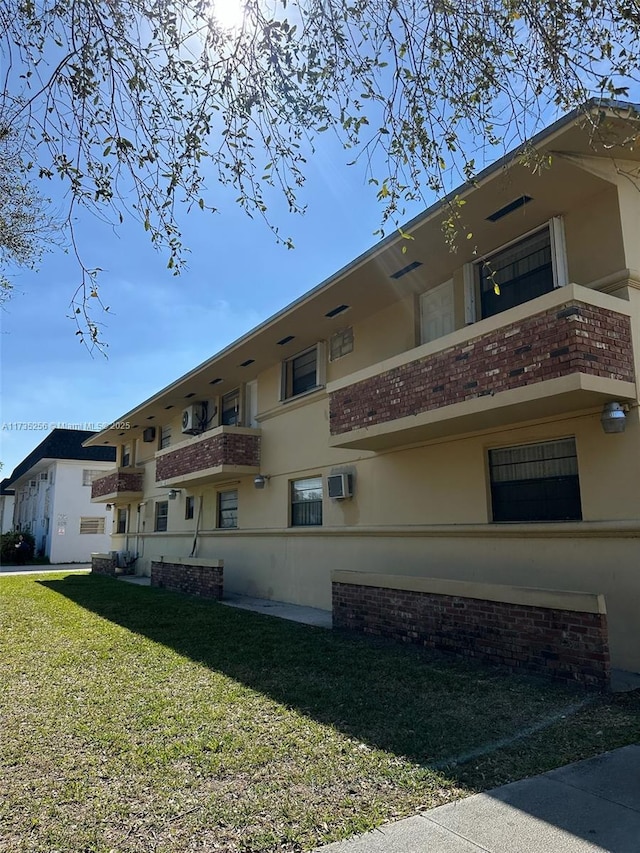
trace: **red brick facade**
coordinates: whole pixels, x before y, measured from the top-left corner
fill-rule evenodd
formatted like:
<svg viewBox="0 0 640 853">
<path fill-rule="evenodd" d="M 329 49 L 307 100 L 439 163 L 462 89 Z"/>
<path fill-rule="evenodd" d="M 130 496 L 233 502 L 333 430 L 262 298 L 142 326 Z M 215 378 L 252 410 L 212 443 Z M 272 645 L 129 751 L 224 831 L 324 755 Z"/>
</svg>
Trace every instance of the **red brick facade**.
<svg viewBox="0 0 640 853">
<path fill-rule="evenodd" d="M 121 492 L 142 492 L 143 486 L 143 474 L 140 472 L 119 471 L 117 470 L 105 476 L 95 479 L 92 484 L 92 498 L 98 498 L 106 495 L 117 494 Z"/>
<path fill-rule="evenodd" d="M 333 582 L 333 628 L 344 628 L 420 645 L 466 658 L 506 666 L 513 671 L 526 672 L 596 688 L 605 688 L 609 685 L 610 669 L 606 614 L 560 610 L 454 596 Z"/>
<path fill-rule="evenodd" d="M 117 574 L 117 564 L 115 558 L 102 555 L 92 555 L 92 565 L 91 570 L 92 574 L 98 574 L 113 577 Z"/>
<path fill-rule="evenodd" d="M 260 435 L 224 431 L 159 456 L 156 463 L 156 481 L 162 481 L 223 465 L 260 467 Z"/>
<path fill-rule="evenodd" d="M 186 565 L 181 563 L 159 562 L 153 561 L 151 565 L 151 586 L 203 597 L 211 599 L 220 600 L 223 594 L 223 566 L 208 566 Z"/>
<path fill-rule="evenodd" d="M 579 372 L 602 377 L 633 382 L 634 375 L 630 320 L 626 315 L 573 300 L 562 307 L 546 311 L 470 340 L 463 345 L 452 347 L 416 360 L 332 393 L 330 401 L 330 427 L 332 435 L 338 435 L 374 424 L 379 424 L 472 399 Z"/>
</svg>

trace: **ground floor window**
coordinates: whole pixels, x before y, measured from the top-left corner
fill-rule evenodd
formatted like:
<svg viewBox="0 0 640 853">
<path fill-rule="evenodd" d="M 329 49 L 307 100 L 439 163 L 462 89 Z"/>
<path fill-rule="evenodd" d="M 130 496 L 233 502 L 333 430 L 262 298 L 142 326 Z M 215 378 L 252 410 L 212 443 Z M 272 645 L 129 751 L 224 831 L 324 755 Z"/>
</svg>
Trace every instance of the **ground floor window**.
<svg viewBox="0 0 640 853">
<path fill-rule="evenodd" d="M 322 526 L 322 477 L 317 477 L 296 480 L 291 482 L 291 526 Z"/>
<path fill-rule="evenodd" d="M 163 532 L 167 531 L 168 515 L 168 501 L 160 501 L 155 504 L 155 523 L 154 530 L 157 532 Z"/>
<path fill-rule="evenodd" d="M 80 534 L 105 534 L 105 517 L 80 517 Z"/>
<path fill-rule="evenodd" d="M 237 528 L 238 524 L 238 494 L 237 490 L 231 490 L 218 493 L 218 527 L 225 529 Z"/>
<path fill-rule="evenodd" d="M 493 522 L 581 520 L 582 516 L 575 438 L 567 438 L 559 440 L 489 450 L 489 463 Z"/>
<path fill-rule="evenodd" d="M 187 496 L 185 503 L 185 520 L 194 519 L 195 496 Z"/>
<path fill-rule="evenodd" d="M 127 508 L 118 508 L 117 512 L 116 521 L 116 534 L 125 534 L 127 531 Z"/>
</svg>

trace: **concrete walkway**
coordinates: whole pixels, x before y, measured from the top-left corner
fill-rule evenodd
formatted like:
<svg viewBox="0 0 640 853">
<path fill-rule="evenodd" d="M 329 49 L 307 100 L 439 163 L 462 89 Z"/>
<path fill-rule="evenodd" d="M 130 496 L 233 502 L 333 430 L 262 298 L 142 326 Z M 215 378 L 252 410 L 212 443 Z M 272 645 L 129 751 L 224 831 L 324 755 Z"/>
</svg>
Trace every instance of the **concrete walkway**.
<svg viewBox="0 0 640 853">
<path fill-rule="evenodd" d="M 632 745 L 608 753 L 427 811 L 348 841 L 327 845 L 318 849 L 323 853 L 606 853 L 640 853 L 640 745 Z"/>
<path fill-rule="evenodd" d="M 332 612 L 316 608 L 263 599 L 225 593 L 224 599 L 219 603 L 228 606 L 260 613 L 317 627 L 332 629 Z"/>
<path fill-rule="evenodd" d="M 4 567 L 0 565 L 0 574 L 9 575 L 18 575 L 26 573 L 51 573 L 64 571 L 65 572 L 85 572 L 91 570 L 91 564 L 86 564 L 73 563 L 69 564 L 52 564 L 32 565 L 18 566 L 12 565 Z"/>
</svg>

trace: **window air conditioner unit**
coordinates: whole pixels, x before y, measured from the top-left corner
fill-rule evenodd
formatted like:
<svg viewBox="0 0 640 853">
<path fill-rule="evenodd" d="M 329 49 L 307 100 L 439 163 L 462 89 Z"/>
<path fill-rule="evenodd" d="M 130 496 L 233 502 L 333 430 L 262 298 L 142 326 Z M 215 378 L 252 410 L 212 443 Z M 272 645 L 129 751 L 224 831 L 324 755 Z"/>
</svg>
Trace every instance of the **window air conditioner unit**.
<svg viewBox="0 0 640 853">
<path fill-rule="evenodd" d="M 344 499 L 352 497 L 352 474 L 336 474 L 327 477 L 328 491 L 329 497 L 333 499 Z"/>
<path fill-rule="evenodd" d="M 155 438 L 156 432 L 156 428 L 152 426 L 144 429 L 143 432 L 143 442 L 148 443 L 153 442 Z"/>
<path fill-rule="evenodd" d="M 206 404 L 201 402 L 192 404 L 185 408 L 182 415 L 182 419 L 181 430 L 183 434 L 197 434 L 205 430 L 206 424 Z"/>
</svg>

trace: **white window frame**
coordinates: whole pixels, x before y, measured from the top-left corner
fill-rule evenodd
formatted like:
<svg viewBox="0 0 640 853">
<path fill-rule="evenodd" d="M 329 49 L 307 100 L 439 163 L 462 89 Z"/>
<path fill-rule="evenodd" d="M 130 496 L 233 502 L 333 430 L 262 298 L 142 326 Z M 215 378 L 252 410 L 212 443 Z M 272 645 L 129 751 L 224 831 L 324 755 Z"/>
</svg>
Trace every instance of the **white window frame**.
<svg viewBox="0 0 640 853">
<path fill-rule="evenodd" d="M 324 387 L 326 383 L 326 345 L 324 341 L 320 341 L 314 345 L 303 350 L 297 353 L 283 361 L 281 367 L 280 402 L 286 402 L 314 392 Z M 297 393 L 293 394 L 291 389 L 290 372 L 292 369 L 291 365 L 298 359 L 315 350 L 316 356 L 316 378 L 314 386 Z"/>
<path fill-rule="evenodd" d="M 82 476 L 82 486 L 91 486 L 94 480 L 102 476 L 105 472 L 101 469 L 83 469 Z"/>
</svg>

